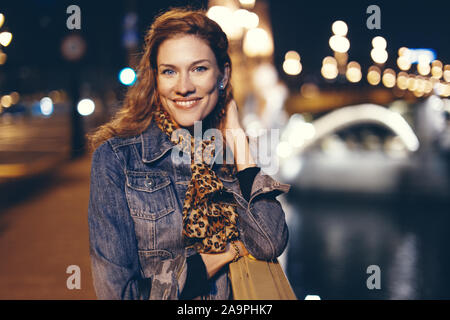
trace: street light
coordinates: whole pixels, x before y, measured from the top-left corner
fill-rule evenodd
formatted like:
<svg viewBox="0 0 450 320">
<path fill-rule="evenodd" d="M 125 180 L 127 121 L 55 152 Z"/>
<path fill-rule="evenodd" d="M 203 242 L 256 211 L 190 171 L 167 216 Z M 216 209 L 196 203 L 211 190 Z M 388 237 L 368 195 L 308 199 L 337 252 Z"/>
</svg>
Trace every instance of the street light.
<svg viewBox="0 0 450 320">
<path fill-rule="evenodd" d="M 372 39 L 372 44 L 373 48 L 370 53 L 373 60 L 375 62 L 379 64 L 383 64 L 387 61 L 388 57 L 388 54 L 386 50 L 387 43 L 385 39 L 381 36 L 377 36 Z"/>
<path fill-rule="evenodd" d="M 10 43 L 12 39 L 12 33 L 5 31 L 0 33 L 0 44 L 5 47 L 7 47 Z"/>
<path fill-rule="evenodd" d="M 450 65 L 445 65 L 444 68 L 443 77 L 446 82 L 450 82 Z"/>
<path fill-rule="evenodd" d="M 300 62 L 300 56 L 296 51 L 293 50 L 289 51 L 285 54 L 285 60 L 283 64 L 283 70 L 289 75 L 299 75 L 302 70 L 302 65 Z"/>
<path fill-rule="evenodd" d="M 273 44 L 271 39 L 268 33 L 264 29 L 260 28 L 255 28 L 247 31 L 246 36 L 245 34 L 243 45 L 243 49 L 245 54 L 250 57 L 261 56 L 270 56 L 273 52 Z"/>
<path fill-rule="evenodd" d="M 382 64 L 386 62 L 388 58 L 388 54 L 386 50 L 381 48 L 373 48 L 371 51 L 371 57 L 375 63 Z"/>
<path fill-rule="evenodd" d="M 0 102 L 1 106 L 7 108 L 11 106 L 12 104 L 12 99 L 10 95 L 4 95 L 0 100 Z"/>
<path fill-rule="evenodd" d="M 431 59 L 429 55 L 423 53 L 419 53 L 417 61 L 418 60 L 417 70 L 421 76 L 426 76 L 430 73 L 431 69 L 430 65 Z"/>
<path fill-rule="evenodd" d="M 348 51 L 350 47 L 350 43 L 348 39 L 344 36 L 337 35 L 333 35 L 329 40 L 329 44 L 333 51 L 341 53 L 344 53 Z"/>
<path fill-rule="evenodd" d="M 79 114 L 83 116 L 87 116 L 93 113 L 95 109 L 95 102 L 90 99 L 87 98 L 80 101 L 79 102 L 77 106 L 77 110 Z"/>
<path fill-rule="evenodd" d="M 398 76 L 397 77 L 397 86 L 399 89 L 404 90 L 408 89 L 408 74 L 405 72 L 399 72 Z"/>
<path fill-rule="evenodd" d="M 287 60 L 285 60 L 283 64 L 283 69 L 287 74 L 292 75 L 299 75 L 302 70 L 302 65 L 299 60 L 289 59 Z"/>
<path fill-rule="evenodd" d="M 348 28 L 347 24 L 344 21 L 338 20 L 332 24 L 332 30 L 335 35 L 342 36 L 346 36 L 347 32 L 348 32 Z"/>
<path fill-rule="evenodd" d="M 50 97 L 45 97 L 40 100 L 40 110 L 42 114 L 46 116 L 50 116 L 53 112 L 53 102 Z"/>
<path fill-rule="evenodd" d="M 411 60 L 411 52 L 408 48 L 404 47 L 401 47 L 398 51 L 398 55 L 397 64 L 400 69 L 404 71 L 408 71 L 410 69 L 412 61 Z"/>
<path fill-rule="evenodd" d="M 3 52 L 0 50 L 0 65 L 2 65 L 6 62 L 7 58 L 7 55 Z"/>
<path fill-rule="evenodd" d="M 258 26 L 259 22 L 259 18 L 257 14 L 249 11 L 245 9 L 239 9 L 233 12 L 233 17 L 241 27 L 248 29 L 256 28 Z"/>
<path fill-rule="evenodd" d="M 379 67 L 375 66 L 371 66 L 368 71 L 367 78 L 369 84 L 374 85 L 378 85 L 381 80 L 381 72 Z"/>
<path fill-rule="evenodd" d="M 442 62 L 438 60 L 436 60 L 432 62 L 431 70 L 432 78 L 439 79 L 441 78 L 443 74 L 443 69 L 442 71 L 443 66 Z"/>
<path fill-rule="evenodd" d="M 238 24 L 235 23 L 235 15 L 234 17 L 233 12 L 230 8 L 223 6 L 211 6 L 207 12 L 207 16 L 211 19 L 218 23 L 225 33 L 230 40 L 236 40 L 242 37 L 243 31 L 242 27 Z"/>
<path fill-rule="evenodd" d="M 135 71 L 131 68 L 127 67 L 121 70 L 119 74 L 119 80 L 123 85 L 130 86 L 134 84 L 137 78 Z"/>
<path fill-rule="evenodd" d="M 372 46 L 375 48 L 386 49 L 387 45 L 387 44 L 386 40 L 382 37 L 381 36 L 377 36 L 372 39 Z"/>
<path fill-rule="evenodd" d="M 253 8 L 255 4 L 255 0 L 239 0 L 240 4 L 244 7 L 249 8 Z"/>
<path fill-rule="evenodd" d="M 349 81 L 353 83 L 356 83 L 360 81 L 362 77 L 361 68 L 358 62 L 353 61 L 348 63 L 346 73 L 346 77 L 348 80 Z"/>
<path fill-rule="evenodd" d="M 328 56 L 323 59 L 321 71 L 322 76 L 326 79 L 330 80 L 335 79 L 338 75 L 338 71 L 337 64 L 338 66 L 336 59 L 330 56 Z"/>
<path fill-rule="evenodd" d="M 396 82 L 396 75 L 394 70 L 389 68 L 383 72 L 382 81 L 383 85 L 388 88 L 392 88 L 395 86 Z"/>
</svg>

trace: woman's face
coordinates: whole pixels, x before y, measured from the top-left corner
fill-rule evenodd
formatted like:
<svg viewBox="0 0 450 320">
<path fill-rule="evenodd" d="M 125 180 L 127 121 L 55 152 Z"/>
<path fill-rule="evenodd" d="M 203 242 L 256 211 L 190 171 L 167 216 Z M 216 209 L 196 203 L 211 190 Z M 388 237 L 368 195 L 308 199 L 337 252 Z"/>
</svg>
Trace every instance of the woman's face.
<svg viewBox="0 0 450 320">
<path fill-rule="evenodd" d="M 189 127 L 193 125 L 195 121 L 201 121 L 212 111 L 218 102 L 219 94 L 219 82 L 222 81 L 225 87 L 228 80 L 228 74 L 223 78 L 217 63 L 214 53 L 206 42 L 200 38 L 193 35 L 182 35 L 177 37 L 165 40 L 160 46 L 157 56 L 157 90 L 159 94 L 162 105 L 165 109 L 180 126 Z M 226 75 L 228 72 L 228 68 L 226 68 Z"/>
</svg>

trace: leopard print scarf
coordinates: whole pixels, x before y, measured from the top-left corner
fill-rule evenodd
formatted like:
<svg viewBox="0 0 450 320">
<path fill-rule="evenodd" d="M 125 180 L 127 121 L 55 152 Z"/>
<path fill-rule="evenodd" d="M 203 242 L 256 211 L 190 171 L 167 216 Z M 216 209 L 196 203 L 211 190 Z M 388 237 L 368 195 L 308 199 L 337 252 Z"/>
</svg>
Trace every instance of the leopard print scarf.
<svg viewBox="0 0 450 320">
<path fill-rule="evenodd" d="M 226 251 L 227 243 L 237 238 L 239 234 L 236 224 L 238 216 L 234 205 L 222 202 L 220 196 L 225 187 L 207 163 L 211 162 L 214 152 L 206 152 L 203 155 L 203 150 L 211 149 L 212 144 L 211 141 L 201 141 L 201 147 L 194 148 L 194 137 L 191 136 L 191 163 L 192 177 L 187 190 L 183 208 L 183 234 L 187 242 L 187 246 L 192 245 L 199 253 L 217 253 Z M 158 127 L 172 139 L 172 132 L 180 127 L 176 123 L 166 111 L 159 107 L 154 111 L 154 119 Z M 182 150 L 186 150 L 189 142 L 180 135 L 177 141 L 172 140 L 173 143 L 181 147 Z M 209 154 L 210 158 L 205 161 L 205 154 Z"/>
</svg>

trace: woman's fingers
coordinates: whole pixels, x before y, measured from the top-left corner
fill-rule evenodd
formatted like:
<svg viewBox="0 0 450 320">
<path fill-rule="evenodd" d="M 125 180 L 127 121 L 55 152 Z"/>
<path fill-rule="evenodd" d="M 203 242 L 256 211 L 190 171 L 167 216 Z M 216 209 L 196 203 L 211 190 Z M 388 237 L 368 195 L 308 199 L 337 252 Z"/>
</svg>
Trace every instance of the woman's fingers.
<svg viewBox="0 0 450 320">
<path fill-rule="evenodd" d="M 235 241 L 234 243 L 236 244 L 239 249 L 239 253 L 241 257 L 244 256 L 248 255 L 249 253 L 242 242 L 240 241 Z"/>
<path fill-rule="evenodd" d="M 239 114 L 236 102 L 233 100 L 231 100 L 226 107 L 227 109 L 225 124 L 225 129 L 239 129 L 241 128 L 239 120 Z"/>
</svg>

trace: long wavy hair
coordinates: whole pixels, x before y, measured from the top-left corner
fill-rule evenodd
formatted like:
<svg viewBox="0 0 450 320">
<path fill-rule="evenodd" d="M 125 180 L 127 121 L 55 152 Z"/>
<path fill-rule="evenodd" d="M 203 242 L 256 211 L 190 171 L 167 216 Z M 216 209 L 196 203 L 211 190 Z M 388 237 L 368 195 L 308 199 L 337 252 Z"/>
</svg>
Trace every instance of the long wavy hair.
<svg viewBox="0 0 450 320">
<path fill-rule="evenodd" d="M 160 45 L 166 40 L 181 35 L 194 35 L 204 40 L 209 46 L 214 54 L 221 73 L 224 74 L 227 64 L 230 69 L 230 77 L 226 86 L 219 96 L 218 103 L 206 120 L 210 127 L 219 127 L 226 112 L 225 107 L 232 98 L 231 77 L 231 61 L 228 51 L 228 41 L 226 35 L 217 23 L 207 17 L 204 11 L 181 8 L 173 8 L 156 17 L 146 35 L 143 54 L 137 69 L 137 82 L 128 89 L 122 107 L 109 122 L 99 127 L 95 132 L 88 136 L 90 146 L 93 150 L 111 137 L 126 137 L 139 135 L 147 128 L 151 121 L 153 112 L 160 103 L 156 80 L 157 70 L 157 63 L 156 59 Z"/>
</svg>

